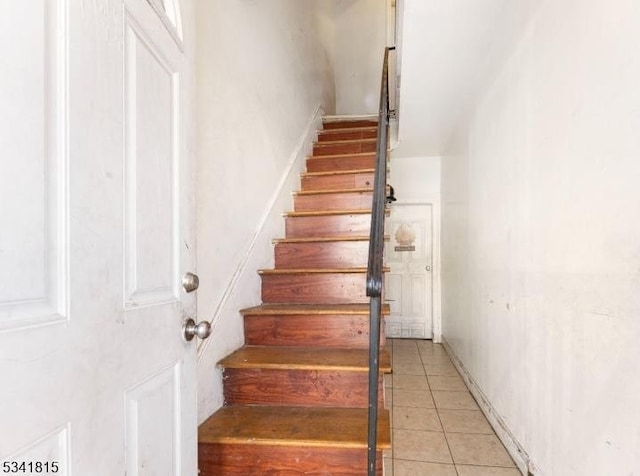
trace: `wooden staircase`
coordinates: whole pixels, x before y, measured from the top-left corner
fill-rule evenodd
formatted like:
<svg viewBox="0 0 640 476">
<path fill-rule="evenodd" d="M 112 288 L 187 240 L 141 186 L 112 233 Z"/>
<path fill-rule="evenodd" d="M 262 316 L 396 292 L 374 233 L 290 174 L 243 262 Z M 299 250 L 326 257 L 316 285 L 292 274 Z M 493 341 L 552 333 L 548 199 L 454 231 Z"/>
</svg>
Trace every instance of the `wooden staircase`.
<svg viewBox="0 0 640 476">
<path fill-rule="evenodd" d="M 365 287 L 376 142 L 376 121 L 358 120 L 325 123 L 307 163 L 307 172 L 301 176 L 301 190 L 294 196 L 294 211 L 285 214 L 286 237 L 274 240 L 275 269 L 259 270 L 262 282 L 262 305 L 242 310 L 246 345 L 222 360 L 225 405 L 199 427 L 199 467 L 201 476 L 247 475 L 365 475 L 367 468 L 367 435 L 369 310 Z M 380 362 L 377 474 L 382 474 L 382 450 L 390 448 L 389 412 L 383 408 L 382 374 L 391 371 L 390 355 L 385 348 L 382 336 Z"/>
</svg>

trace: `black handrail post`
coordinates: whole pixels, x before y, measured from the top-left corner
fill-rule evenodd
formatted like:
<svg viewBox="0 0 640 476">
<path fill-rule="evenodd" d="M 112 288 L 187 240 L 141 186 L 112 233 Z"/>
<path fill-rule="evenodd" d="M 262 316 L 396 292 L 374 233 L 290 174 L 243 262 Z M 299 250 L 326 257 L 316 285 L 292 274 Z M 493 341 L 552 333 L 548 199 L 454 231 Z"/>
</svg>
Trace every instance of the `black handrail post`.
<svg viewBox="0 0 640 476">
<path fill-rule="evenodd" d="M 370 344 L 369 353 L 369 389 L 370 395 L 368 409 L 368 476 L 375 476 L 376 472 L 377 431 L 378 389 L 379 357 L 379 344 L 374 346 Z M 372 316 L 381 316 L 381 296 L 370 298 L 370 313 L 371 318 L 370 336 L 371 340 L 379 343 L 380 337 L 380 319 Z M 375 398 L 370 397 L 375 394 Z"/>
<path fill-rule="evenodd" d="M 386 179 L 388 139 L 389 135 L 389 102 L 388 79 L 388 61 L 389 51 L 394 47 L 385 49 L 381 84 L 380 103 L 378 119 L 376 167 L 375 173 L 367 275 L 366 293 L 370 300 L 369 367 L 368 433 L 368 476 L 376 476 L 377 425 L 378 405 L 380 333 L 382 308 L 381 302 L 383 281 L 384 221 L 386 202 Z"/>
</svg>

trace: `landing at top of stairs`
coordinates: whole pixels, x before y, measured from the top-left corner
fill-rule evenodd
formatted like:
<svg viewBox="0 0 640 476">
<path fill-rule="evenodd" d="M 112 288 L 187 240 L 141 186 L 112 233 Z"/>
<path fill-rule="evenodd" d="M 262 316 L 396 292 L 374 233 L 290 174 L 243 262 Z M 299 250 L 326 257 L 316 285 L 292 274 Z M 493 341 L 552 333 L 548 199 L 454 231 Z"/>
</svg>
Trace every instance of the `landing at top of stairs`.
<svg viewBox="0 0 640 476">
<path fill-rule="evenodd" d="M 354 128 L 373 127 L 377 127 L 378 123 L 376 116 L 347 117 L 333 116 L 325 116 L 323 119 L 323 126 L 324 130 L 330 130 L 338 128 Z"/>
</svg>

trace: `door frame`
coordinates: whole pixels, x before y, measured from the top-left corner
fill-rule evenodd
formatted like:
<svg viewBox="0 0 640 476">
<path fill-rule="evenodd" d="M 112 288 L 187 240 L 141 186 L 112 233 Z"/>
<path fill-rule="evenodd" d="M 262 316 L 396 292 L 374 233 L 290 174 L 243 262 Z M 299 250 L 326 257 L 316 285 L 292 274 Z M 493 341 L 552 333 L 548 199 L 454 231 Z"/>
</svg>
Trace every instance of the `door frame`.
<svg viewBox="0 0 640 476">
<path fill-rule="evenodd" d="M 432 325 L 433 343 L 442 343 L 441 299 L 441 275 L 440 271 L 441 263 L 440 251 L 441 219 L 441 203 L 439 197 L 432 197 L 417 199 L 399 199 L 391 205 L 392 210 L 395 205 L 431 205 L 432 239 Z"/>
</svg>

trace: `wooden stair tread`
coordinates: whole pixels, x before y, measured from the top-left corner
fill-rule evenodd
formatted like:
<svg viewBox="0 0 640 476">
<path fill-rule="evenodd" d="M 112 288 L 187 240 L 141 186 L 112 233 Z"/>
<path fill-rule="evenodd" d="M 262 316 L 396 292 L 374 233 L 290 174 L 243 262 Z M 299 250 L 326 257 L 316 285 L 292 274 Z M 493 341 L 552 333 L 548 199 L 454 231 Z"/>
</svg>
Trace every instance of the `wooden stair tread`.
<svg viewBox="0 0 640 476">
<path fill-rule="evenodd" d="M 283 216 L 290 217 L 300 217 L 315 216 L 338 215 L 343 215 L 366 214 L 371 214 L 371 209 L 354 209 L 350 210 L 326 210 L 304 211 L 294 211 L 286 212 Z"/>
<path fill-rule="evenodd" d="M 371 214 L 371 209 L 354 209 L 350 210 L 324 210 L 302 211 L 295 211 L 285 212 L 284 215 L 286 217 L 304 217 L 317 216 L 340 215 Z M 385 214 L 387 215 L 391 212 L 388 206 L 385 210 Z"/>
<path fill-rule="evenodd" d="M 356 315 L 369 315 L 369 304 L 263 304 L 244 309 L 239 312 L 245 316 L 264 315 L 320 315 L 333 314 Z M 387 304 L 383 304 L 382 313 L 386 315 L 390 314 L 390 306 Z"/>
<path fill-rule="evenodd" d="M 375 126 L 363 126 L 350 128 L 344 127 L 346 128 L 332 129 L 323 129 L 317 130 L 317 133 L 329 135 L 333 133 L 349 132 L 370 131 L 377 131 L 377 125 Z"/>
<path fill-rule="evenodd" d="M 366 121 L 371 122 L 375 122 L 377 125 L 378 117 L 378 113 L 369 113 L 367 114 L 326 114 L 322 116 L 323 124 L 339 123 L 360 122 Z"/>
<path fill-rule="evenodd" d="M 338 189 L 328 190 L 315 190 L 297 191 L 293 194 L 299 196 L 324 195 L 328 194 L 349 193 L 368 193 L 373 192 L 373 187 L 363 187 L 361 188 Z"/>
<path fill-rule="evenodd" d="M 377 152 L 361 152 L 359 153 L 347 153 L 331 155 L 319 155 L 317 156 L 313 155 L 307 157 L 307 161 L 312 160 L 310 161 L 329 159 L 343 158 L 362 157 L 375 157 Z"/>
<path fill-rule="evenodd" d="M 342 236 L 336 235 L 337 236 L 321 237 L 311 237 L 289 238 L 281 238 L 273 239 L 272 243 L 276 244 L 289 243 L 307 243 L 330 242 L 355 241 L 368 241 L 370 237 L 367 235 L 347 236 L 349 235 Z M 390 241 L 390 236 L 385 234 L 384 239 L 386 241 Z"/>
<path fill-rule="evenodd" d="M 369 366 L 368 349 L 347 348 L 303 347 L 257 346 L 244 346 L 220 361 L 219 365 L 225 368 L 242 369 L 258 368 L 263 369 L 332 370 L 368 372 Z M 383 347 L 380 351 L 379 369 L 381 373 L 391 373 L 390 353 Z"/>
<path fill-rule="evenodd" d="M 339 144 L 352 144 L 366 142 L 375 142 L 378 140 L 375 138 L 361 138 L 357 139 L 344 139 L 332 141 L 327 141 L 317 142 L 313 145 L 318 146 L 327 146 Z"/>
<path fill-rule="evenodd" d="M 338 128 L 344 128 L 350 126 L 354 128 L 365 127 L 378 127 L 378 118 L 375 114 L 371 116 L 359 117 L 336 117 L 332 116 L 323 118 L 323 130 L 332 130 Z"/>
<path fill-rule="evenodd" d="M 220 409 L 200 426 L 198 432 L 199 443 L 215 443 L 287 446 L 350 448 L 367 448 L 367 409 L 353 408 L 307 407 L 236 406 L 229 406 Z M 387 449 L 391 447 L 389 411 L 379 408 L 378 431 L 378 440 L 377 445 L 379 449 Z"/>
<path fill-rule="evenodd" d="M 318 172 L 307 172 L 301 173 L 301 177 L 316 177 L 322 176 L 345 175 L 353 174 L 370 173 L 375 173 L 375 169 L 369 168 L 363 169 L 341 170 L 326 171 Z"/>
<path fill-rule="evenodd" d="M 350 241 L 368 241 L 370 236 L 362 235 L 360 236 L 342 236 L 320 237 L 312 237 L 290 238 L 284 238 L 274 239 L 271 241 L 275 244 L 288 243 L 308 243 L 327 242 Z"/>
<path fill-rule="evenodd" d="M 348 274 L 367 273 L 367 268 L 306 268 L 302 269 L 296 268 L 277 268 L 275 269 L 261 269 L 257 271 L 261 275 L 293 274 L 330 274 L 335 273 Z M 389 267 L 384 267 L 383 269 L 384 273 L 389 271 Z"/>
</svg>

